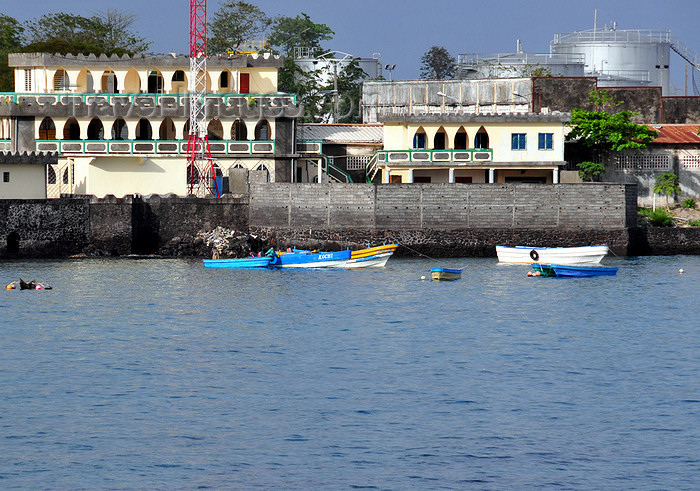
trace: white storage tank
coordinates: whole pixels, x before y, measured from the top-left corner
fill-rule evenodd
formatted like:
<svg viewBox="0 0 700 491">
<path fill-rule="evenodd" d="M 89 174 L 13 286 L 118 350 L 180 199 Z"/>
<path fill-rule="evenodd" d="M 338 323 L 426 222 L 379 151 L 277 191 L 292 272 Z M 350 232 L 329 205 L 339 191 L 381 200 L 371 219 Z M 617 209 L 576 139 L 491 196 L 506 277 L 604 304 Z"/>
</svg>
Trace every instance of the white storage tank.
<svg viewBox="0 0 700 491">
<path fill-rule="evenodd" d="M 596 29 L 556 34 L 550 46 L 550 52 L 558 54 L 583 54 L 585 58 L 584 75 L 598 77 L 598 85 L 602 87 L 639 86 L 661 86 L 664 94 L 669 94 L 670 85 L 669 66 L 670 62 L 671 34 L 670 30 L 661 31 L 653 30 L 617 30 L 615 23 L 611 28 Z"/>
</svg>

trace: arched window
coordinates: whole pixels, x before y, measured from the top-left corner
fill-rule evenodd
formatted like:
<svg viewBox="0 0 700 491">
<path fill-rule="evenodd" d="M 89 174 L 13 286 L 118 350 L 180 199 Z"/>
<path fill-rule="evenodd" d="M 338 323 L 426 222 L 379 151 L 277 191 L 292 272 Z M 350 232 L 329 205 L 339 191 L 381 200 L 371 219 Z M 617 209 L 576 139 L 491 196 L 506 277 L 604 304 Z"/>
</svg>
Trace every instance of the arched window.
<svg viewBox="0 0 700 491">
<path fill-rule="evenodd" d="M 163 77 L 160 71 L 156 70 L 150 72 L 147 82 L 148 86 L 147 90 L 149 94 L 163 93 Z"/>
<path fill-rule="evenodd" d="M 138 72 L 135 68 L 131 68 L 127 73 L 124 80 L 124 92 L 131 94 L 136 94 L 141 92 L 141 79 Z"/>
<path fill-rule="evenodd" d="M 257 123 L 255 130 L 255 141 L 267 141 L 271 139 L 269 124 L 264 118 Z"/>
<path fill-rule="evenodd" d="M 112 140 L 129 140 L 128 131 L 128 127 L 124 119 L 118 118 L 114 121 L 111 132 L 111 136 Z"/>
<path fill-rule="evenodd" d="M 413 149 L 426 149 L 426 135 L 425 130 L 421 127 L 415 132 L 413 140 Z"/>
<path fill-rule="evenodd" d="M 185 139 L 188 139 L 189 137 L 190 128 L 190 124 L 189 120 L 187 120 L 184 125 L 183 130 L 183 134 Z"/>
<path fill-rule="evenodd" d="M 479 130 L 475 136 L 474 143 L 474 149 L 486 149 L 490 148 L 489 145 L 489 138 L 488 134 L 483 126 Z"/>
<path fill-rule="evenodd" d="M 87 130 L 87 140 L 104 140 L 104 128 L 102 123 L 99 118 L 93 118 L 89 124 Z"/>
<path fill-rule="evenodd" d="M 444 149 L 448 148 L 448 140 L 446 132 L 443 127 L 440 127 L 437 133 L 435 134 L 433 144 L 433 149 Z"/>
<path fill-rule="evenodd" d="M 64 126 L 63 133 L 63 140 L 80 140 L 80 128 L 79 124 L 75 118 L 71 117 L 66 122 Z"/>
<path fill-rule="evenodd" d="M 149 120 L 145 118 L 141 118 L 138 123 L 136 127 L 136 131 L 135 138 L 137 140 L 152 140 L 152 128 Z"/>
<path fill-rule="evenodd" d="M 208 125 L 207 130 L 209 140 L 217 141 L 218 140 L 223 140 L 224 135 L 223 134 L 223 127 L 221 121 L 218 119 L 212 119 Z"/>
<path fill-rule="evenodd" d="M 47 168 L 47 184 L 56 184 L 57 180 L 56 172 L 53 165 L 48 165 Z"/>
<path fill-rule="evenodd" d="M 53 81 L 53 91 L 70 91 L 70 81 L 69 77 L 67 73 L 64 69 L 60 69 L 54 74 Z"/>
<path fill-rule="evenodd" d="M 173 75 L 171 80 L 172 84 L 172 93 L 178 94 L 187 92 L 187 82 L 184 70 L 176 70 Z"/>
<path fill-rule="evenodd" d="M 117 93 L 118 89 L 117 78 L 115 74 L 112 70 L 106 70 L 103 74 L 101 78 L 101 85 L 100 85 L 102 93 Z"/>
<path fill-rule="evenodd" d="M 176 129 L 174 123 L 170 117 L 166 117 L 162 122 L 159 129 L 159 140 L 166 140 L 171 141 L 176 139 Z"/>
<path fill-rule="evenodd" d="M 69 184 L 69 171 L 67 167 L 63 172 L 62 179 L 63 184 Z"/>
<path fill-rule="evenodd" d="M 231 139 L 237 141 L 247 141 L 247 128 L 244 122 L 240 119 L 236 119 L 232 126 L 232 134 Z"/>
<path fill-rule="evenodd" d="M 39 129 L 39 140 L 56 140 L 56 130 L 55 125 L 53 121 L 50 117 L 45 117 L 40 124 Z"/>
<path fill-rule="evenodd" d="M 463 126 L 458 131 L 455 136 L 454 143 L 454 149 L 468 149 L 468 136 Z"/>
<path fill-rule="evenodd" d="M 230 71 L 224 70 L 221 74 L 219 78 L 219 89 L 220 93 L 224 93 L 231 92 L 231 83 L 232 77 Z"/>
</svg>

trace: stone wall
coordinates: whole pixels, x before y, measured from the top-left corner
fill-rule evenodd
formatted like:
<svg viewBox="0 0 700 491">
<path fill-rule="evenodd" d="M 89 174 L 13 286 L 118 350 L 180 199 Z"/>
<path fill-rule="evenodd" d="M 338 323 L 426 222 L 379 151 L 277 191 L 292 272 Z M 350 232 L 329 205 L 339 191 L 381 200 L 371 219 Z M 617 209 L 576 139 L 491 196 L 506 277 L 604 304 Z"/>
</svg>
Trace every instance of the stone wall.
<svg viewBox="0 0 700 491">
<path fill-rule="evenodd" d="M 636 189 L 635 185 L 605 184 L 485 184 L 319 185 L 275 183 L 271 184 L 251 183 L 251 194 L 215 199 L 180 198 L 175 196 L 80 198 L 43 200 L 0 200 L 0 257 L 66 257 L 73 254 L 102 255 L 150 254 L 203 257 L 210 252 L 201 235 L 219 227 L 255 237 L 256 250 L 271 246 L 282 248 L 292 246 L 333 250 L 394 242 L 403 244 L 396 255 L 427 255 L 431 257 L 495 256 L 495 245 L 571 246 L 608 243 L 614 254 L 700 254 L 700 228 L 645 229 L 636 227 Z"/>
<path fill-rule="evenodd" d="M 547 185 L 537 184 L 399 184 L 384 185 L 362 184 L 302 184 L 275 183 L 271 184 L 250 184 L 250 226 L 255 227 L 314 228 L 328 229 L 343 228 L 369 229 L 434 229 L 449 230 L 472 229 L 560 229 L 583 230 L 620 230 L 636 226 L 636 199 L 630 200 L 636 191 L 634 185 L 598 183 Z"/>
<path fill-rule="evenodd" d="M 89 238 L 90 204 L 88 199 L 55 199 L 53 200 L 0 200 L 0 257 L 63 257 L 80 252 L 87 245 Z"/>
</svg>

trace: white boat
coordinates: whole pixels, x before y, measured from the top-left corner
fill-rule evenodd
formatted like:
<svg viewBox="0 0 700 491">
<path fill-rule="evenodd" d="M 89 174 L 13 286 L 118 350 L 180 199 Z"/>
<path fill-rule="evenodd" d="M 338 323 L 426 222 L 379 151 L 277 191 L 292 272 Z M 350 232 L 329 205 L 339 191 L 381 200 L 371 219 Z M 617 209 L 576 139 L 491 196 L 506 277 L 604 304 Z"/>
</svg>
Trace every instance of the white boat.
<svg viewBox="0 0 700 491">
<path fill-rule="evenodd" d="M 593 264 L 600 263 L 603 258 L 608 254 L 610 248 L 606 245 L 593 245 L 595 246 L 572 247 L 557 247 L 553 248 L 522 246 L 511 247 L 503 246 L 496 246 L 496 250 L 499 262 L 510 263 L 583 264 Z"/>
</svg>

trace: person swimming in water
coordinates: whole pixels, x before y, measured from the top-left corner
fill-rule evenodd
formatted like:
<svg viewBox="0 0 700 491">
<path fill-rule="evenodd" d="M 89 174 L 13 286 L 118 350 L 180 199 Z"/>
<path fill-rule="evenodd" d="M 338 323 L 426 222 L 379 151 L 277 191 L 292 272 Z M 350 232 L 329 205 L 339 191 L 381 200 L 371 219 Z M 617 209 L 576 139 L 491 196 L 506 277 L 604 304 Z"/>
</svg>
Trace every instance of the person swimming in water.
<svg viewBox="0 0 700 491">
<path fill-rule="evenodd" d="M 7 285 L 6 288 L 8 290 L 18 289 L 23 290 L 48 290 L 53 288 L 49 285 L 33 280 L 29 282 L 25 282 L 21 277 L 18 281 L 15 281 Z"/>
</svg>

